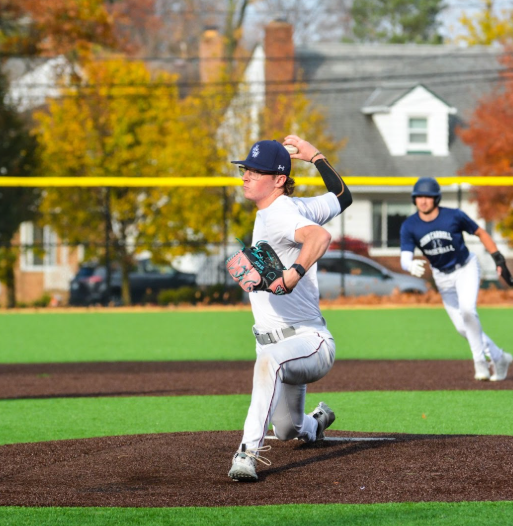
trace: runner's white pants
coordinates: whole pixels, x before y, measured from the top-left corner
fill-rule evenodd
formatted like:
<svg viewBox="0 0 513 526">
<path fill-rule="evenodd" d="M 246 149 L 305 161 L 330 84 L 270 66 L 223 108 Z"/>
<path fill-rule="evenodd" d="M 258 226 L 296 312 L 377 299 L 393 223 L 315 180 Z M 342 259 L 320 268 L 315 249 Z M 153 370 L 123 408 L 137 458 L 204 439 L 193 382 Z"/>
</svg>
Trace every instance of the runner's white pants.
<svg viewBox="0 0 513 526">
<path fill-rule="evenodd" d="M 317 381 L 327 374 L 333 365 L 335 357 L 335 344 L 332 336 L 323 323 L 319 323 L 318 327 L 308 326 L 297 328 L 295 335 L 272 344 L 262 345 L 257 342 L 256 349 L 257 356 L 254 369 L 252 394 L 251 401 L 244 427 L 242 442 L 249 449 L 255 449 L 263 444 L 270 423 L 272 423 L 276 437 L 281 440 L 288 440 L 298 437 L 310 442 L 316 439 L 317 421 L 312 417 L 304 413 L 306 384 Z"/>
<path fill-rule="evenodd" d="M 471 253 L 467 263 L 462 267 L 449 274 L 445 274 L 433 268 L 433 277 L 440 293 L 446 310 L 457 330 L 463 337 L 467 339 L 471 349 L 474 361 L 484 361 L 487 355 L 494 363 L 501 358 L 503 351 L 483 332 L 476 307 L 480 281 L 480 270 L 477 257 Z"/>
</svg>

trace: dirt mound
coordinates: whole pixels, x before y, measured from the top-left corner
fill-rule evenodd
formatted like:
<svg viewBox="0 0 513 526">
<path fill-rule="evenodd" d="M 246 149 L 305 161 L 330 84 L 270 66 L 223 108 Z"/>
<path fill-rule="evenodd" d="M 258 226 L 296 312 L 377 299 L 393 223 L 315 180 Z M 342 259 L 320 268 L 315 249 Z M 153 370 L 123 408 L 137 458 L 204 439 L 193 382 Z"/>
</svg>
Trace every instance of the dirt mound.
<svg viewBox="0 0 513 526">
<path fill-rule="evenodd" d="M 240 439 L 240 432 L 209 432 L 127 436 L 0 446 L 2 474 L 0 481 L 0 506 L 94 506 L 153 507 L 266 505 L 296 503 L 364 503 L 442 501 L 487 501 L 510 500 L 513 493 L 513 466 L 510 461 L 513 450 L 513 437 L 484 436 L 381 435 L 343 432 L 328 432 L 331 440 L 310 446 L 296 440 L 284 443 L 274 440 L 266 441 L 273 447 L 267 454 L 273 465 L 258 467 L 259 481 L 255 483 L 232 482 L 227 475 L 232 457 Z"/>
</svg>

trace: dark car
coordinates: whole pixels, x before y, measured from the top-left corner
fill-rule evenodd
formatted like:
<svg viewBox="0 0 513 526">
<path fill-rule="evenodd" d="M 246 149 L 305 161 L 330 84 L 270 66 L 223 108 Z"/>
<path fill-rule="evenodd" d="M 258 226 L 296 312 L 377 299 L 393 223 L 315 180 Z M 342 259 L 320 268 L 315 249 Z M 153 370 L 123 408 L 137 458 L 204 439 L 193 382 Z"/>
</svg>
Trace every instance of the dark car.
<svg viewBox="0 0 513 526">
<path fill-rule="evenodd" d="M 192 273 L 186 273 L 177 270 L 170 265 L 157 265 L 148 260 L 142 260 L 135 266 L 129 274 L 130 291 L 132 303 L 156 302 L 159 291 L 179 288 L 185 286 L 196 286 L 196 275 Z M 121 269 L 112 267 L 110 295 L 107 290 L 106 271 L 106 266 L 83 264 L 70 283 L 70 291 L 69 304 L 84 306 L 98 304 L 106 305 L 111 302 L 115 304 L 121 304 Z"/>
</svg>

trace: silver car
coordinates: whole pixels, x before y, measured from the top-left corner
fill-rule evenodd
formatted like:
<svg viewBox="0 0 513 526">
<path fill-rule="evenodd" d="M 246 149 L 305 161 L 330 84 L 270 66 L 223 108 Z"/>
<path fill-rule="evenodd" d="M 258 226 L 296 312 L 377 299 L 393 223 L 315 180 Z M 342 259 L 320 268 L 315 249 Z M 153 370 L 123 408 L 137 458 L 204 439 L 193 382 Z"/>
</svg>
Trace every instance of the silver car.
<svg viewBox="0 0 513 526">
<path fill-rule="evenodd" d="M 416 277 L 391 271 L 382 265 L 366 257 L 348 251 L 333 250 L 326 253 L 318 262 L 318 270 L 317 274 L 321 299 L 333 299 L 341 296 L 343 291 L 345 296 L 357 296 L 373 294 L 381 296 L 390 295 L 396 288 L 401 292 L 426 293 L 428 289 L 426 281 Z"/>
</svg>

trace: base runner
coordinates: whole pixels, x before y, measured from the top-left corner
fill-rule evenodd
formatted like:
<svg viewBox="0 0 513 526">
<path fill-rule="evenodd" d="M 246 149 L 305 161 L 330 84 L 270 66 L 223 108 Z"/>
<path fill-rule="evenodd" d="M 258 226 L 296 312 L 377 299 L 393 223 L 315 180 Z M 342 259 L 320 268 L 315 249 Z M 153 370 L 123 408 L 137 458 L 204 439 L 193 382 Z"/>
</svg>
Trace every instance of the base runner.
<svg viewBox="0 0 513 526">
<path fill-rule="evenodd" d="M 468 251 L 463 239 L 463 231 L 477 236 L 496 262 L 498 274 L 512 287 L 513 281 L 503 256 L 488 233 L 480 227 L 463 211 L 439 206 L 442 194 L 438 182 L 433 178 L 420 178 L 413 187 L 412 199 L 418 210 L 415 214 L 406 219 L 401 228 L 401 267 L 415 276 L 421 277 L 425 273 L 424 265 L 427 261 L 413 258 L 414 248 L 419 248 L 428 260 L 432 269 L 434 281 L 440 293 L 446 310 L 457 330 L 469 343 L 473 356 L 476 380 L 502 381 L 506 378 L 509 366 L 513 360 L 512 355 L 503 351 L 483 332 L 476 307 L 480 281 L 480 270 L 476 255 Z"/>
</svg>

